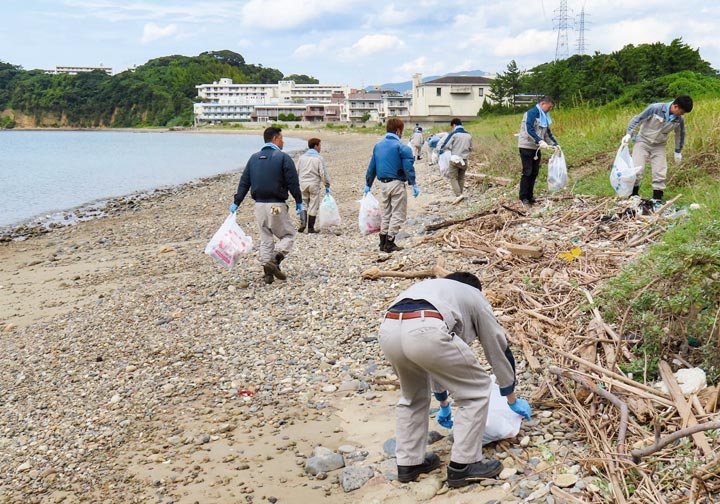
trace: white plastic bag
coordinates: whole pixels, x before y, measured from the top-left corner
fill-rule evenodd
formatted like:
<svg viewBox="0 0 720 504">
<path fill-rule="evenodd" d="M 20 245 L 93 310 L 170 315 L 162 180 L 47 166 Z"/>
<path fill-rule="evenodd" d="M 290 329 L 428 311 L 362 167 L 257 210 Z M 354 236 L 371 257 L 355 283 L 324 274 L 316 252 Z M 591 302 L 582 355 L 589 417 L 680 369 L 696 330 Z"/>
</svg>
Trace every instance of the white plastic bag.
<svg viewBox="0 0 720 504">
<path fill-rule="evenodd" d="M 216 232 L 205 248 L 204 252 L 212 257 L 229 269 L 235 266 L 241 255 L 248 253 L 252 248 L 253 244 L 250 236 L 246 235 L 237 223 L 235 218 L 235 214 L 231 213 Z"/>
<path fill-rule="evenodd" d="M 361 201 L 359 216 L 359 225 L 361 233 L 365 235 L 381 231 L 380 230 L 381 224 L 381 213 L 379 203 L 372 193 L 368 192 Z"/>
<path fill-rule="evenodd" d="M 610 174 L 610 183 L 619 198 L 629 196 L 632 192 L 637 172 L 630 155 L 628 144 L 621 144 L 616 155 Z"/>
<path fill-rule="evenodd" d="M 499 387 L 495 382 L 495 376 L 491 375 L 492 382 L 490 399 L 488 409 L 488 415 L 485 430 L 482 441 L 483 445 L 503 439 L 515 437 L 519 433 L 522 420 L 521 416 L 511 410 L 505 397 L 501 396 Z"/>
<path fill-rule="evenodd" d="M 555 192 L 563 189 L 566 187 L 568 178 L 567 167 L 563 152 L 559 149 L 553 153 L 548 162 L 548 176 L 547 181 L 549 190 Z"/>
<path fill-rule="evenodd" d="M 449 171 L 450 165 L 450 159 L 452 155 L 451 151 L 445 150 L 438 158 L 438 163 L 440 174 L 444 177 L 446 177 Z"/>
<path fill-rule="evenodd" d="M 340 213 L 335 200 L 330 194 L 326 194 L 323 199 L 319 207 L 318 222 L 318 228 L 321 229 L 339 225 L 341 221 Z"/>
</svg>

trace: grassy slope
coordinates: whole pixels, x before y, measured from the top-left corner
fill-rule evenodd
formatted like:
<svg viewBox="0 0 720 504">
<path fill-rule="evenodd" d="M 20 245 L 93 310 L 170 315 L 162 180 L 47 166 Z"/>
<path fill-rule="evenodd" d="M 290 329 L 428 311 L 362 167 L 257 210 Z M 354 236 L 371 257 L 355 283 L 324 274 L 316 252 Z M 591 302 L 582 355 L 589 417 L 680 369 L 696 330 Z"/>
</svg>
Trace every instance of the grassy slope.
<svg viewBox="0 0 720 504">
<path fill-rule="evenodd" d="M 701 207 L 690 211 L 687 219 L 680 220 L 634 264 L 627 266 L 619 276 L 609 282 L 595 298 L 606 320 L 622 325 L 623 332 L 643 335 L 643 343 L 635 352 L 644 358 L 627 365 L 628 371 L 640 371 L 647 365 L 652 375 L 659 358 L 670 358 L 679 352 L 693 364 L 702 366 L 713 383 L 720 378 L 720 325 L 718 321 L 720 302 L 720 99 L 697 100 L 694 111 L 686 116 L 686 142 L 681 166 L 672 164 L 672 137 L 668 147 L 670 164 L 665 198 L 669 199 L 681 192 L 677 208 L 696 203 Z M 600 196 L 615 195 L 608 181 L 609 170 L 628 121 L 643 108 L 623 109 L 607 108 L 580 108 L 554 111 L 552 130 L 564 150 L 568 163 L 570 182 L 567 191 Z M 502 176 L 514 176 L 518 181 L 520 173 L 516 136 L 521 115 L 484 118 L 465 126 L 474 136 L 478 160 L 484 162 L 481 172 Z M 640 195 L 647 197 L 652 193 L 649 169 L 646 169 Z M 545 162 L 536 187 L 540 192 L 546 188 L 546 166 Z"/>
</svg>

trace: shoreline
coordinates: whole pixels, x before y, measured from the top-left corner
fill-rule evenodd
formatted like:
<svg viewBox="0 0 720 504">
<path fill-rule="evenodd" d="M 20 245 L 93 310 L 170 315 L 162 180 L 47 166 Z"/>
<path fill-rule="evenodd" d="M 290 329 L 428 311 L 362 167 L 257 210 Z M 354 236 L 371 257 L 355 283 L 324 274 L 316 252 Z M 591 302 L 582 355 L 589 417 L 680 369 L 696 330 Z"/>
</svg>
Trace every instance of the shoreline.
<svg viewBox="0 0 720 504">
<path fill-rule="evenodd" d="M 206 183 L 210 180 L 227 175 L 241 172 L 241 169 L 221 172 L 214 175 L 196 178 L 179 184 L 163 185 L 146 190 L 136 191 L 122 195 L 96 199 L 73 207 L 59 209 L 43 216 L 36 216 L 0 227 L 0 244 L 15 241 L 22 241 L 34 236 L 41 235 L 85 221 L 105 218 L 111 215 L 127 211 L 132 211 L 137 205 L 139 201 L 155 198 L 160 198 L 185 189 L 192 189 L 193 186 Z M 240 134 L 262 137 L 262 130 L 254 131 L 231 130 L 227 131 L 161 131 L 146 128 L 136 129 L 121 128 L 117 129 L 101 128 L 15 128 L 11 131 L 61 131 L 134 132 L 141 133 Z M 306 129 L 306 135 L 286 135 L 289 138 L 306 140 L 312 136 Z M 299 149 L 286 152 L 295 160 L 305 150 Z"/>
</svg>

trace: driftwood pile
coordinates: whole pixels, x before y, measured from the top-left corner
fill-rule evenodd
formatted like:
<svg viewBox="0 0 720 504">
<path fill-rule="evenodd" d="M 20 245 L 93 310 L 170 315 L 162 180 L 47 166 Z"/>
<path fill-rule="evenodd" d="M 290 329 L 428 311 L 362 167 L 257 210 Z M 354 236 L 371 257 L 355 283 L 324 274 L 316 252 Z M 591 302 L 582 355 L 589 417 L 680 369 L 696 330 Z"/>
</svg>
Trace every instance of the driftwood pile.
<svg viewBox="0 0 720 504">
<path fill-rule="evenodd" d="M 515 348 L 521 348 L 528 364 L 541 378 L 531 403 L 537 406 L 561 407 L 585 435 L 587 445 L 593 449 L 582 462 L 590 473 L 601 473 L 609 481 L 613 502 L 671 503 L 690 502 L 714 502 L 712 495 L 720 490 L 720 445 L 703 431 L 720 428 L 717 387 L 705 389 L 700 396 L 683 397 L 668 363 L 661 362 L 661 373 L 670 393 L 626 376 L 618 365 L 638 358 L 632 352 L 637 340 L 623 332 L 624 319 L 614 327 L 605 322 L 591 292 L 604 280 L 617 275 L 623 264 L 637 256 L 675 221 L 666 210 L 674 200 L 644 216 L 636 201 L 574 197 L 550 198 L 528 209 L 515 201 L 501 201 L 492 208 L 463 219 L 445 221 L 426 228 L 432 233 L 422 241 L 435 243 L 444 254 L 461 254 L 477 266 L 465 268 L 477 272 L 484 290 Z M 375 279 L 384 276 L 423 277 L 441 276 L 446 273 L 442 257 L 435 266 L 419 271 L 383 271 L 376 267 L 362 273 L 365 278 Z M 588 494 L 577 502 L 596 502 L 600 497 Z M 684 451 L 682 455 L 675 453 L 679 439 Z"/>
</svg>

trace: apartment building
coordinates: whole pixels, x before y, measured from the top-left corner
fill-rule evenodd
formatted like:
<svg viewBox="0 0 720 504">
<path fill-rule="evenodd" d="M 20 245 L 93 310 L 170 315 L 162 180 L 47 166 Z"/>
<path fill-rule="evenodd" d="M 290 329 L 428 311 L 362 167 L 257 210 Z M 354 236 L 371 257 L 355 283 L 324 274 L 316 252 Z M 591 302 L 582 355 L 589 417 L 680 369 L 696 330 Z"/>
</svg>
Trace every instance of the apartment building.
<svg viewBox="0 0 720 504">
<path fill-rule="evenodd" d="M 99 70 L 109 75 L 112 75 L 112 67 L 96 66 L 56 66 L 55 69 L 45 70 L 44 73 L 49 74 L 66 74 L 75 75 L 81 73 L 86 73 L 94 71 Z"/>
<path fill-rule="evenodd" d="M 423 83 L 421 74 L 415 74 L 413 78 L 412 95 L 412 117 L 455 117 L 466 118 L 475 117 L 485 101 L 490 90 L 491 78 L 483 76 L 447 76 Z"/>
</svg>

